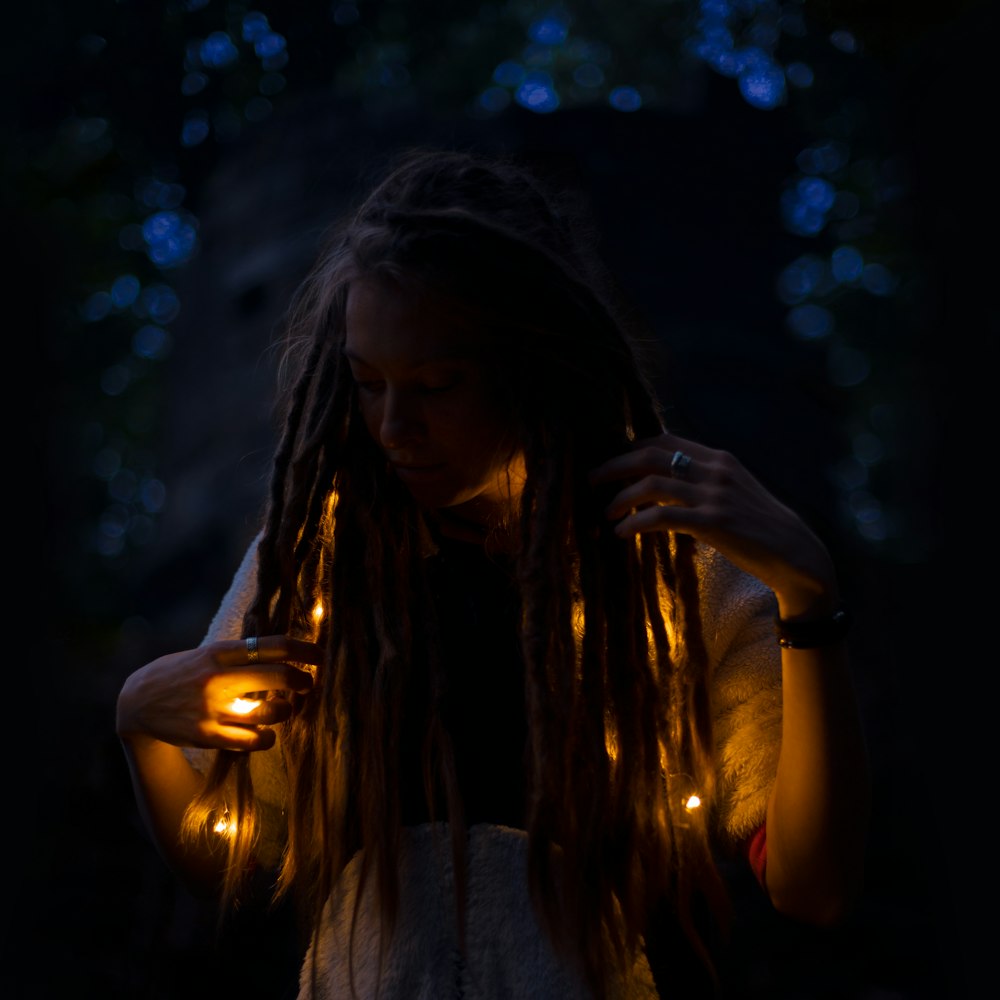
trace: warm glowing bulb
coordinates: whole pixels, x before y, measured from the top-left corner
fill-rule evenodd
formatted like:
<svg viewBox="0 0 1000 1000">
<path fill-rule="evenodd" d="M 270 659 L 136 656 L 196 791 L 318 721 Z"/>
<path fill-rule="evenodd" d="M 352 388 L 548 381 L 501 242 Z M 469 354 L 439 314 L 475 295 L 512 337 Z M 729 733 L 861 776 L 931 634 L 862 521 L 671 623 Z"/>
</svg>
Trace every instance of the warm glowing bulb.
<svg viewBox="0 0 1000 1000">
<path fill-rule="evenodd" d="M 241 698 L 236 698 L 230 703 L 229 710 L 234 714 L 245 715 L 250 713 L 255 709 L 260 706 L 261 702 L 260 700 Z"/>
<path fill-rule="evenodd" d="M 221 836 L 231 837 L 235 835 L 237 826 L 236 822 L 227 811 L 224 815 L 217 820 L 213 827 L 213 831 Z"/>
<path fill-rule="evenodd" d="M 607 725 L 605 731 L 605 741 L 606 749 L 609 759 L 612 763 L 616 763 L 619 752 L 619 745 L 616 731 L 613 726 Z"/>
<path fill-rule="evenodd" d="M 317 601 L 312 611 L 312 618 L 317 625 L 322 620 L 324 613 L 324 608 L 321 601 Z"/>
<path fill-rule="evenodd" d="M 699 796 L 695 794 L 689 796 L 685 802 L 685 808 L 689 811 L 693 811 L 701 806 L 701 800 Z"/>
</svg>

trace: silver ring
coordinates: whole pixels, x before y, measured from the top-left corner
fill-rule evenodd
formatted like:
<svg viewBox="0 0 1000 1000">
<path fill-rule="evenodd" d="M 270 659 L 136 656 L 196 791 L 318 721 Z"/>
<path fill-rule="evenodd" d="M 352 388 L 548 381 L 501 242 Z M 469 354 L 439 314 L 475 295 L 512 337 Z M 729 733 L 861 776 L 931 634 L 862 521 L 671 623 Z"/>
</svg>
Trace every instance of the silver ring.
<svg viewBox="0 0 1000 1000">
<path fill-rule="evenodd" d="M 692 460 L 691 456 L 678 450 L 674 452 L 670 462 L 670 473 L 671 477 L 681 479 L 687 478 L 687 472 Z"/>
<path fill-rule="evenodd" d="M 250 663 L 254 663 L 258 662 L 259 655 L 258 652 L 258 638 L 255 636 L 246 637 L 246 645 L 248 661 Z"/>
</svg>

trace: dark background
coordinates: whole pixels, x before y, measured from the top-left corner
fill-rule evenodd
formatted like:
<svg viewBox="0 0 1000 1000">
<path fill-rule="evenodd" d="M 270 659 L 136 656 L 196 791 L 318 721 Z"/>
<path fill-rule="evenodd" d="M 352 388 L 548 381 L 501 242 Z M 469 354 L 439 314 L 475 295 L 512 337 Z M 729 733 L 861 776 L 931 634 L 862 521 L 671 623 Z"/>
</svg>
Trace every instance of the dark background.
<svg viewBox="0 0 1000 1000">
<path fill-rule="evenodd" d="M 259 5 L 288 40 L 287 82 L 266 120 L 227 135 L 217 108 L 247 100 L 261 75 L 245 57 L 215 83 L 215 137 L 183 150 L 176 139 L 192 101 L 179 93 L 186 39 L 224 26 L 239 5 L 42 4 L 5 15 L 4 205 L 7 374 L 7 726 L 13 782 L 5 808 L 9 865 L 2 937 L 4 996 L 206 997 L 223 991 L 280 997 L 298 968 L 283 916 L 262 924 L 251 911 L 217 939 L 207 910 L 175 886 L 140 828 L 114 729 L 114 700 L 126 674 L 157 655 L 198 642 L 250 536 L 266 473 L 273 330 L 326 225 L 390 151 L 417 141 L 515 150 L 590 192 L 609 260 L 663 344 L 664 389 L 679 429 L 734 452 L 827 538 L 859 618 L 850 643 L 876 780 L 867 890 L 854 920 L 837 933 L 806 932 L 756 911 L 749 895 L 732 991 L 744 997 L 976 998 L 988 966 L 983 908 L 992 905 L 986 699 L 992 658 L 989 566 L 977 552 L 990 535 L 987 352 L 998 331 L 991 276 L 993 165 L 989 57 L 999 39 L 990 5 L 971 2 L 944 10 L 898 4 L 806 3 L 810 41 L 848 27 L 862 48 L 852 61 L 818 43 L 809 56 L 818 77 L 808 95 L 769 111 L 749 106 L 731 79 L 679 59 L 681 27 L 650 34 L 651 3 L 629 13 L 581 3 L 574 13 L 613 48 L 633 79 L 655 77 L 661 98 L 628 115 L 596 100 L 538 115 L 516 104 L 490 117 L 469 114 L 469 98 L 515 45 L 494 5 L 490 30 L 443 47 L 449 24 L 469 24 L 468 7 L 440 3 L 411 29 L 410 82 L 404 97 L 349 74 L 398 23 L 374 16 L 406 4 L 359 4 L 369 35 L 330 36 L 326 4 Z M 896 293 L 883 298 L 832 291 L 823 301 L 837 319 L 836 337 L 808 343 L 789 334 L 775 276 L 801 253 L 829 254 L 836 234 L 805 237 L 782 226 L 778 203 L 802 149 L 829 134 L 845 107 L 859 125 L 850 137 L 853 159 L 880 164 L 871 225 L 851 240 L 901 275 Z M 149 214 L 138 177 L 183 185 L 183 206 L 198 220 L 198 252 L 178 266 L 158 269 L 119 241 L 120 230 Z M 174 288 L 182 309 L 164 323 L 172 349 L 152 360 L 130 347 L 142 318 L 123 308 L 87 321 L 83 304 L 125 271 Z M 884 447 L 868 476 L 890 524 L 884 539 L 865 538 L 836 470 L 872 427 Z M 869 378 L 845 386 L 830 376 L 838 343 L 868 358 Z M 165 485 L 166 503 L 142 508 L 123 471 Z M 80 122 L 105 121 L 108 140 L 79 140 Z M 112 530 L 128 514 L 126 542 L 116 549 Z"/>
</svg>

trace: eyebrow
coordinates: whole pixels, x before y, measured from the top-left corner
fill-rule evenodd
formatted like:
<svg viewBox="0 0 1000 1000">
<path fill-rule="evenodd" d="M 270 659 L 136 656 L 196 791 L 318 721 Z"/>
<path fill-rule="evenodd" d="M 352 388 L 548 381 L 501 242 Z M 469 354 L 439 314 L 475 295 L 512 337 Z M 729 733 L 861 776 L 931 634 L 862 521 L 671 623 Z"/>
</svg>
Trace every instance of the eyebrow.
<svg viewBox="0 0 1000 1000">
<path fill-rule="evenodd" d="M 471 354 L 453 354 L 449 353 L 438 357 L 432 356 L 426 358 L 413 365 L 411 369 L 416 370 L 431 365 L 454 364 L 463 364 L 478 360 Z M 349 360 L 360 365 L 371 368 L 376 367 L 369 362 L 356 352 L 344 346 L 340 353 Z"/>
</svg>

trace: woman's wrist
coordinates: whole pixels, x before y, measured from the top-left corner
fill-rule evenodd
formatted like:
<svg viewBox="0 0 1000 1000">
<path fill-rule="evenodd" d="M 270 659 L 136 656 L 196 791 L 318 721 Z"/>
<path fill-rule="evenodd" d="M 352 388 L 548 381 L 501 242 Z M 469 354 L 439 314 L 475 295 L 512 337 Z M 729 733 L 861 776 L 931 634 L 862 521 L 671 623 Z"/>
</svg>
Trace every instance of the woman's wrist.
<svg viewBox="0 0 1000 1000">
<path fill-rule="evenodd" d="M 835 568 L 826 548 L 818 544 L 813 548 L 803 547 L 809 558 L 803 555 L 798 565 L 790 565 L 785 568 L 782 581 L 774 589 L 778 607 L 777 616 L 780 620 L 790 622 L 822 619 L 834 614 L 841 605 L 841 597 Z"/>
<path fill-rule="evenodd" d="M 779 616 L 775 617 L 775 631 L 779 645 L 784 648 L 805 649 L 819 648 L 833 645 L 845 639 L 853 623 L 853 615 L 848 605 L 839 600 L 833 609 L 821 615 L 801 616 L 791 619 Z"/>
</svg>

